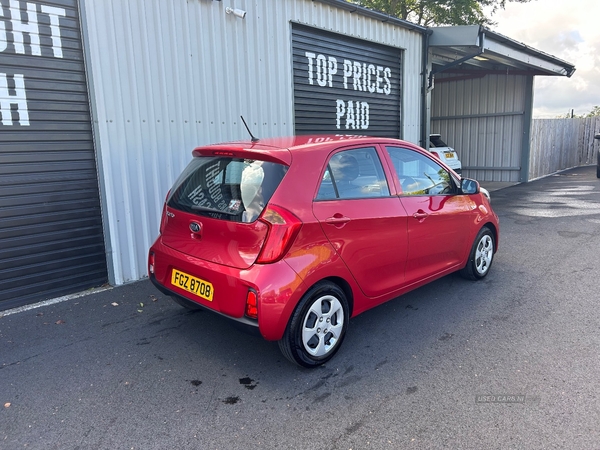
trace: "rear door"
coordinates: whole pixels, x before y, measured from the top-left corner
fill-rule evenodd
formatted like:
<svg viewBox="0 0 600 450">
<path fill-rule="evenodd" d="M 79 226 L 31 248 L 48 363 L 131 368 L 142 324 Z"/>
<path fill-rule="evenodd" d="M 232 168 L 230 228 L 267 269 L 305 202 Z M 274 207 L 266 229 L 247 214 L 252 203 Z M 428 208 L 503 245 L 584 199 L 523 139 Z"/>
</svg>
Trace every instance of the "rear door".
<svg viewBox="0 0 600 450">
<path fill-rule="evenodd" d="M 396 290 L 403 284 L 405 263 L 407 252 L 407 218 L 403 207 L 396 196 L 390 196 L 390 189 L 376 147 L 347 148 L 333 153 L 326 168 L 317 197 L 313 203 L 313 211 L 325 234 L 352 274 L 366 297 L 376 297 Z"/>
<path fill-rule="evenodd" d="M 426 156 L 414 150 L 399 147 L 385 146 L 402 190 L 400 200 L 408 216 L 408 256 L 406 266 L 406 283 L 416 282 L 438 274 L 450 268 L 455 268 L 464 261 L 465 255 L 470 246 L 468 241 L 469 229 L 473 227 L 476 204 L 466 195 L 459 195 L 455 180 L 447 170 L 439 164 Z"/>
</svg>

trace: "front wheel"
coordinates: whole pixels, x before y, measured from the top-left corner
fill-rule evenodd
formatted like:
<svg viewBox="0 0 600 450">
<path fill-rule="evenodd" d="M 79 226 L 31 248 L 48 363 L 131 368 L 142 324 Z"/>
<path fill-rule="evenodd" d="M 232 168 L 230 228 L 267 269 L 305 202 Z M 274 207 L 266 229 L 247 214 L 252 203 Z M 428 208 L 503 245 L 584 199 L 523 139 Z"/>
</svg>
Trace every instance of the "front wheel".
<svg viewBox="0 0 600 450">
<path fill-rule="evenodd" d="M 485 227 L 478 232 L 472 248 L 466 266 L 459 272 L 463 277 L 472 280 L 478 280 L 484 278 L 489 272 L 492 263 L 495 247 L 493 234 L 489 228 Z"/>
<path fill-rule="evenodd" d="M 284 356 L 293 363 L 309 368 L 317 367 L 331 359 L 341 346 L 346 331 L 349 318 L 349 308 L 345 294 L 338 286 L 330 282 L 320 282 L 314 286 L 302 297 L 293 314 L 282 338 L 279 342 L 279 346 Z"/>
</svg>

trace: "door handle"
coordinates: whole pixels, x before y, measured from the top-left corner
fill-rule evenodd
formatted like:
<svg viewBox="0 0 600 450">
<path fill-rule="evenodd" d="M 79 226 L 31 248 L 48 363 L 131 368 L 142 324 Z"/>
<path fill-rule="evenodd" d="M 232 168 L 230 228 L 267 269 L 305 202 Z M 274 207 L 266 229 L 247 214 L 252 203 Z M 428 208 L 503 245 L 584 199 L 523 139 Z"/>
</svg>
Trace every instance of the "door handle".
<svg viewBox="0 0 600 450">
<path fill-rule="evenodd" d="M 351 219 L 340 214 L 336 214 L 332 217 L 330 217 L 325 220 L 326 224 L 337 225 L 343 225 L 351 221 Z"/>
<path fill-rule="evenodd" d="M 420 221 L 422 221 L 428 217 L 429 215 L 429 214 L 421 210 L 418 211 L 413 214 L 413 216 L 414 218 Z"/>
</svg>

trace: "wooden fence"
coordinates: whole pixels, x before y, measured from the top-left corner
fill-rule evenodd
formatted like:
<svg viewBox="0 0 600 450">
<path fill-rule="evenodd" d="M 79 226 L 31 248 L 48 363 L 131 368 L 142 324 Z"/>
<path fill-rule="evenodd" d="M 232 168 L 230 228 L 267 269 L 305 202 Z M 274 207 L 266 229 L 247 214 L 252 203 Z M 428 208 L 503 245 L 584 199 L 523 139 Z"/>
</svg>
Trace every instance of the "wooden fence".
<svg viewBox="0 0 600 450">
<path fill-rule="evenodd" d="M 600 117 L 590 118 L 558 119 L 536 119 L 532 120 L 529 177 L 530 181 L 565 169 L 586 165 L 596 164 L 596 152 L 600 143 L 594 140 L 594 135 L 600 132 Z"/>
</svg>

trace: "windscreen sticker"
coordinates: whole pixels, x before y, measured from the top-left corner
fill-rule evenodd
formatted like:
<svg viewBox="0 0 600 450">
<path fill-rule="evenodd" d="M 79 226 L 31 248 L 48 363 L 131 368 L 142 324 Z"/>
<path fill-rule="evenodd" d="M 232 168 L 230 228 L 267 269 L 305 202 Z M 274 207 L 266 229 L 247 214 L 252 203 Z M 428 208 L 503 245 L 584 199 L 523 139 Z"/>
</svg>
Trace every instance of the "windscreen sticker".
<svg viewBox="0 0 600 450">
<path fill-rule="evenodd" d="M 232 199 L 229 204 L 228 209 L 231 211 L 235 211 L 235 212 L 239 211 L 239 209 L 241 205 L 241 200 L 237 199 Z"/>
<path fill-rule="evenodd" d="M 222 172 L 219 161 L 207 167 L 205 173 L 206 187 L 200 186 L 196 187 L 188 196 L 188 199 L 195 205 L 201 207 L 209 207 L 224 210 L 227 205 L 221 190 L 221 183 L 220 176 Z M 208 198 L 206 195 L 208 192 Z"/>
</svg>

